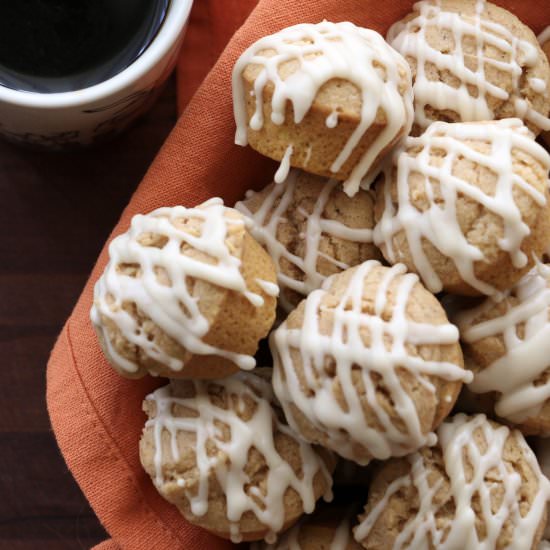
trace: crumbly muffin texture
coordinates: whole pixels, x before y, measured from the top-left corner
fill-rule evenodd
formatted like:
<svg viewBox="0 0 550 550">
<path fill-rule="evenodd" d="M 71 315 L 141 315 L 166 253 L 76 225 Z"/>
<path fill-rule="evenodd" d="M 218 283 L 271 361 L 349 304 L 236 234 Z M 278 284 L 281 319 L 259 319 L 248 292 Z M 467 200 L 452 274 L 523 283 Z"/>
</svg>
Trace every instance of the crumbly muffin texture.
<svg viewBox="0 0 550 550">
<path fill-rule="evenodd" d="M 366 464 L 373 458 L 386 459 L 392 456 L 401 456 L 435 442 L 433 430 L 451 410 L 463 381 L 471 379 L 471 374 L 464 370 L 457 329 L 451 325 L 436 298 L 422 287 L 416 275 L 406 273 L 403 264 L 388 268 L 375 261 L 370 261 L 329 278 L 322 289 L 312 292 L 272 335 L 270 340 L 274 361 L 273 385 L 290 425 L 307 440 L 322 445 L 359 464 Z"/>
<path fill-rule="evenodd" d="M 324 21 L 317 24 L 298 24 L 258 40 L 241 55 L 233 70 L 233 91 L 234 109 L 237 126 L 236 144 L 249 145 L 262 154 L 282 162 L 275 181 L 282 181 L 290 165 L 325 177 L 345 180 L 344 189 L 350 196 L 356 193 L 364 179 L 372 181 L 381 159 L 398 140 L 409 133 L 413 118 L 410 69 L 405 60 L 374 31 L 358 27 L 349 22 L 335 23 Z"/>
<path fill-rule="evenodd" d="M 465 363 L 474 373 L 473 381 L 468 385 L 470 391 L 482 396 L 489 394 L 495 415 L 515 425 L 526 435 L 550 435 L 550 265 L 539 264 L 521 279 L 518 284 L 501 296 L 487 299 L 472 309 L 465 310 L 457 314 L 454 319 L 460 330 L 465 353 L 471 359 Z"/>
<path fill-rule="evenodd" d="M 429 290 L 435 293 L 442 291 L 467 295 L 494 295 L 511 287 L 530 269 L 550 244 L 550 195 L 548 183 L 550 155 L 539 145 L 518 118 L 499 121 L 472 123 L 453 123 L 435 122 L 422 136 L 407 139 L 402 149 L 396 151 L 377 188 L 375 240 L 390 263 L 402 262 L 412 271 L 418 273 Z"/>
<path fill-rule="evenodd" d="M 413 83 L 415 122 L 414 133 L 418 134 L 435 121 L 461 122 L 502 119 L 514 117 L 521 118 L 536 135 L 543 129 L 549 130 L 550 96 L 547 92 L 550 82 L 550 68 L 533 32 L 511 13 L 489 2 L 473 0 L 424 0 L 415 4 L 413 12 L 390 28 L 387 38 L 390 44 L 405 57 L 411 67 Z"/>
<path fill-rule="evenodd" d="M 277 289 L 274 262 L 248 232 L 244 218 L 235 210 L 225 207 L 220 199 L 213 199 L 195 208 L 174 207 L 158 209 L 147 215 L 135 215 L 128 231 L 114 239 L 109 248 L 110 261 L 95 287 L 91 317 L 104 352 L 114 368 L 122 375 L 131 378 L 141 377 L 147 373 L 175 378 L 184 377 L 216 378 L 254 367 L 255 362 L 252 356 L 257 350 L 259 340 L 266 336 L 275 319 Z"/>
<path fill-rule="evenodd" d="M 520 432 L 490 421 L 483 415 L 470 416 L 459 414 L 444 422 L 438 430 L 439 440 L 437 446 L 422 449 L 406 458 L 392 460 L 385 464 L 373 481 L 364 514 L 354 532 L 355 539 L 370 550 L 431 548 L 441 550 L 461 548 L 488 548 L 499 550 L 507 548 L 536 549 L 544 530 L 547 512 L 547 502 L 550 498 L 550 482 L 541 472 L 535 456 Z"/>
<path fill-rule="evenodd" d="M 285 311 L 290 312 L 305 296 L 322 285 L 327 276 L 337 273 L 368 260 L 381 258 L 381 254 L 373 242 L 374 214 L 374 194 L 370 191 L 360 190 L 352 199 L 345 194 L 336 180 L 328 180 L 293 168 L 284 183 L 273 183 L 257 193 L 248 192 L 245 200 L 236 204 L 235 208 L 253 220 L 250 231 L 253 237 L 265 247 L 277 266 L 280 293 L 279 302 Z"/>
<path fill-rule="evenodd" d="M 275 534 L 295 523 L 303 513 L 311 513 L 319 496 L 331 497 L 331 474 L 335 461 L 329 452 L 312 446 L 298 439 L 286 424 L 278 408 L 268 381 L 256 374 L 243 372 L 219 381 L 172 381 L 170 385 L 160 388 L 146 398 L 143 407 L 149 418 L 145 426 L 140 444 L 140 457 L 144 468 L 151 477 L 161 495 L 176 506 L 187 520 L 233 542 L 266 539 L 273 542 Z"/>
</svg>

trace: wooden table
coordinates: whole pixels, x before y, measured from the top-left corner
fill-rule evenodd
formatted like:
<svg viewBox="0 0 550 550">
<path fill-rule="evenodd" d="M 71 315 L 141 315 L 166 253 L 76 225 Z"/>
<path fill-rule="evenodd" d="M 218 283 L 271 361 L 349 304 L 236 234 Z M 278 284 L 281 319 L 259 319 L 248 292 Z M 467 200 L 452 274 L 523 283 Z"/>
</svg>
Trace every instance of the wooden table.
<svg viewBox="0 0 550 550">
<path fill-rule="evenodd" d="M 36 153 L 0 142 L 0 369 L 2 375 L 0 386 L 0 550 L 56 550 L 88 548 L 105 538 L 105 533 L 67 469 L 51 431 L 45 404 L 45 369 L 48 356 L 57 335 L 77 299 L 102 245 L 175 121 L 175 85 L 172 81 L 150 113 L 124 135 L 113 142 L 92 150 L 62 154 Z"/>
</svg>

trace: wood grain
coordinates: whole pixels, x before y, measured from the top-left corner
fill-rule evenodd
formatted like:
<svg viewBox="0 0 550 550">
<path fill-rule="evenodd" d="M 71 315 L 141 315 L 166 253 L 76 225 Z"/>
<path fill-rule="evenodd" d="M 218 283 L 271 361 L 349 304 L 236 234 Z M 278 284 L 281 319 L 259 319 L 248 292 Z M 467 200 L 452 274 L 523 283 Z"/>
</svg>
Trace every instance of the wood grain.
<svg viewBox="0 0 550 550">
<path fill-rule="evenodd" d="M 2 376 L 0 387 L 0 550 L 57 550 L 89 548 L 107 536 L 67 469 L 51 431 L 45 405 L 45 369 L 48 356 L 57 335 L 80 293 L 100 249 L 122 210 L 175 122 L 175 86 L 172 80 L 152 110 L 119 139 L 91 150 L 57 154 L 31 152 L 0 141 L 0 360 Z"/>
</svg>

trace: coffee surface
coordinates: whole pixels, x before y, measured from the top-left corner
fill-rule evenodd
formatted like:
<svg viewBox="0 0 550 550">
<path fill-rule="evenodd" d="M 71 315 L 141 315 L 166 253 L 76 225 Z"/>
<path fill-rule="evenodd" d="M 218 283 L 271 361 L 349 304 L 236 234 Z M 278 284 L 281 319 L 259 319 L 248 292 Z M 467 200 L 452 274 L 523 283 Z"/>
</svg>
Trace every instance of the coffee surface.
<svg viewBox="0 0 550 550">
<path fill-rule="evenodd" d="M 45 93 L 70 91 L 87 87 L 108 79 L 126 68 L 141 55 L 155 36 L 165 15 L 170 0 L 18 0 L 0 0 L 0 84 L 15 89 Z"/>
</svg>

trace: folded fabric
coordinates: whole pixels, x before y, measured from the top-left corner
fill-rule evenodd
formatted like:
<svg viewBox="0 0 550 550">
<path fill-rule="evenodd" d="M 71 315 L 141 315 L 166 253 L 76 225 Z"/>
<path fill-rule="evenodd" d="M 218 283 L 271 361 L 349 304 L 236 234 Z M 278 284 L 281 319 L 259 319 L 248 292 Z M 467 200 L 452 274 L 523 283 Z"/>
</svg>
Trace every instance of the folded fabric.
<svg viewBox="0 0 550 550">
<path fill-rule="evenodd" d="M 52 424 L 59 446 L 70 469 L 99 518 L 114 540 L 102 544 L 100 549 L 163 550 L 222 550 L 233 546 L 187 523 L 174 507 L 161 498 L 139 464 L 138 442 L 145 419 L 140 407 L 144 396 L 164 382 L 147 378 L 136 381 L 122 379 L 107 365 L 99 347 L 89 319 L 93 286 L 107 260 L 107 250 L 105 246 L 87 284 L 52 353 L 47 372 L 47 401 Z M 271 180 L 276 165 L 250 149 L 235 146 L 231 90 L 231 73 L 234 62 L 246 47 L 262 36 L 299 22 L 339 21 L 348 20 L 384 33 L 390 25 L 411 10 L 412 0 L 396 0 L 389 2 L 374 0 L 261 0 L 244 24 L 235 34 L 187 107 L 114 229 L 111 237 L 125 230 L 133 214 L 175 204 L 194 205 L 213 196 L 220 196 L 231 206 L 247 189 L 261 187 Z M 241 21 L 253 0 L 197 0 L 202 26 L 191 27 L 179 72 L 183 86 L 179 95 L 181 104 L 186 102 L 189 92 L 213 59 L 212 39 L 219 46 L 227 29 Z M 550 24 L 550 2 L 546 0 L 498 0 L 498 4 L 514 12 L 537 33 L 546 24 Z"/>
<path fill-rule="evenodd" d="M 186 34 L 177 68 L 177 90 L 178 112 L 181 114 L 198 87 L 217 60 L 220 54 L 234 33 L 242 24 L 259 0 L 195 0 L 191 13 Z"/>
</svg>

